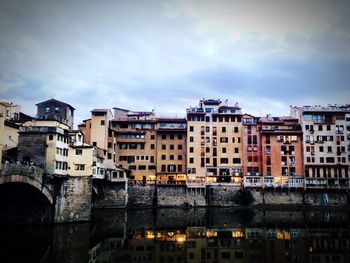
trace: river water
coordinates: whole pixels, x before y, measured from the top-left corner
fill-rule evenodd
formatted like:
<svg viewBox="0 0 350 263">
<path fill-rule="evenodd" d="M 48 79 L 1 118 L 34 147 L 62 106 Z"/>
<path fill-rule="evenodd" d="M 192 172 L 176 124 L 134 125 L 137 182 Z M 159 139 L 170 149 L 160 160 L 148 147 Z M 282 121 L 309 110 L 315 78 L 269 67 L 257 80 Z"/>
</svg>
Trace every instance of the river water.
<svg viewBox="0 0 350 263">
<path fill-rule="evenodd" d="M 255 262 L 350 262 L 350 211 L 346 210 L 337 211 L 317 210 L 313 211 L 307 210 L 303 211 L 235 209 L 230 208 L 190 209 L 172 209 L 142 209 L 95 211 L 91 223 L 51 225 L 0 225 L 0 262 L 97 262 L 101 263 L 112 262 Z"/>
</svg>

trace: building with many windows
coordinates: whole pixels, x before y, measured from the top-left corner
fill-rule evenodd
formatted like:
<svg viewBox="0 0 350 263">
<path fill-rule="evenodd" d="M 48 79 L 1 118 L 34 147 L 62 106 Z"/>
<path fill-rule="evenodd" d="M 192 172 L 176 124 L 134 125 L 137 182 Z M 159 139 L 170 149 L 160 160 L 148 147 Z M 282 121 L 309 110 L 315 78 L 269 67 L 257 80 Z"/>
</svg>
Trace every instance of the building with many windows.
<svg viewBox="0 0 350 263">
<path fill-rule="evenodd" d="M 303 155 L 302 132 L 297 118 L 289 117 L 274 117 L 268 116 L 259 119 L 259 123 L 261 136 L 261 153 L 263 181 L 263 187 L 303 187 Z"/>
<path fill-rule="evenodd" d="M 187 134 L 186 125 L 186 119 L 170 118 L 158 118 L 157 121 L 156 130 L 157 134 L 156 138 L 157 152 L 157 184 L 186 184 L 186 132 Z"/>
<path fill-rule="evenodd" d="M 302 126 L 303 134 L 304 161 L 305 165 L 304 171 L 307 188 L 331 188 L 336 189 L 349 187 L 349 173 L 348 144 L 346 115 L 350 113 L 350 105 L 339 106 L 339 105 L 319 106 L 305 106 L 301 107 L 291 106 L 291 115 L 299 119 Z"/>
<path fill-rule="evenodd" d="M 241 185 L 243 172 L 242 133 L 242 124 L 241 120 L 242 116 L 241 109 L 237 104 L 230 106 L 226 100 L 224 104 L 220 100 L 208 99 L 202 99 L 197 107 L 191 107 L 187 109 L 187 165 L 188 183 L 229 183 Z"/>
<path fill-rule="evenodd" d="M 117 166 L 129 170 L 131 174 L 131 179 L 138 182 L 149 183 L 155 183 L 156 179 L 156 121 L 153 112 L 138 112 L 130 112 L 130 115 L 120 115 L 120 109 L 115 108 L 115 116 L 124 116 L 115 118 L 111 122 L 111 126 L 116 138 L 116 152 L 117 158 L 116 162 Z"/>
</svg>

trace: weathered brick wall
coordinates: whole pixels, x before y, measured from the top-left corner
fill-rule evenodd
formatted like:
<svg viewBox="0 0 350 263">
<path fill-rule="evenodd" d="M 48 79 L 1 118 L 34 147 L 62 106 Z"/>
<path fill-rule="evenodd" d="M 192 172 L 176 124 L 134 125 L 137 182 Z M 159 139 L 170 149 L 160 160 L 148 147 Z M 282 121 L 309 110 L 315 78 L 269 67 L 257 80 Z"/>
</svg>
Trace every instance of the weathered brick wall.
<svg viewBox="0 0 350 263">
<path fill-rule="evenodd" d="M 235 195 L 239 190 L 239 188 L 231 186 L 209 186 L 208 189 L 208 205 L 213 206 L 230 206 L 237 205 L 233 200 Z"/>
<path fill-rule="evenodd" d="M 26 134 L 21 133 L 19 134 L 18 153 L 18 158 L 17 156 L 18 161 L 23 162 L 23 161 L 28 159 L 34 162 L 36 166 L 44 168 L 46 164 L 45 155 L 46 157 L 46 134 Z"/>
<path fill-rule="evenodd" d="M 157 185 L 157 206 L 167 206 L 171 207 L 178 206 L 206 206 L 206 188 L 189 188 L 185 185 Z"/>
<path fill-rule="evenodd" d="M 288 191 L 287 189 L 283 190 L 279 189 L 264 189 L 263 195 L 264 195 L 265 204 L 268 205 L 280 205 L 278 204 L 285 205 L 302 205 L 303 203 L 303 194 L 302 190 L 296 191 Z"/>
<path fill-rule="evenodd" d="M 93 207 L 98 208 L 112 208 L 125 207 L 127 204 L 128 196 L 125 190 L 125 182 L 111 182 L 103 180 L 93 180 L 93 189 L 95 193 L 93 200 Z"/>
<path fill-rule="evenodd" d="M 155 186 L 153 185 L 149 185 L 131 184 L 133 185 L 128 185 L 128 205 L 133 206 L 152 206 L 154 201 L 155 193 Z"/>
<path fill-rule="evenodd" d="M 85 221 L 90 220 L 91 212 L 92 185 L 92 178 L 85 176 L 83 177 L 70 177 L 63 179 L 59 182 L 56 182 L 58 186 L 56 190 L 56 201 L 54 222 L 59 223 L 64 222 Z"/>
<path fill-rule="evenodd" d="M 330 206 L 340 206 L 348 204 L 348 200 L 347 193 L 343 192 L 314 192 L 309 191 L 311 192 L 306 191 L 304 194 L 304 203 L 307 205 L 323 205 L 326 203 Z"/>
</svg>

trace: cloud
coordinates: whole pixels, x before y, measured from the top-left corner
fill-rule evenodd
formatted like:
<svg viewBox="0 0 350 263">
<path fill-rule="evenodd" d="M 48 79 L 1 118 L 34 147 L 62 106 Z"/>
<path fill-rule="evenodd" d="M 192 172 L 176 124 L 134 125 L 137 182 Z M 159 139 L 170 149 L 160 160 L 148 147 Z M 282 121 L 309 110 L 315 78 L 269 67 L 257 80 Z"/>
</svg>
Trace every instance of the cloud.
<svg viewBox="0 0 350 263">
<path fill-rule="evenodd" d="M 35 112 L 35 103 L 53 97 L 67 102 L 77 108 L 76 122 L 89 117 L 91 109 L 115 106 L 139 110 L 155 110 L 160 115 L 184 115 L 186 107 L 193 106 L 202 98 L 227 98 L 234 102 L 238 101 L 244 110 L 255 114 L 278 113 L 287 115 L 290 104 L 348 103 L 350 95 L 348 90 L 350 62 L 350 18 L 347 13 L 350 3 L 346 1 L 311 1 L 150 1 L 107 1 L 101 2 L 71 1 L 66 2 L 18 1 L 2 1 L 0 7 L 0 98 L 25 105 L 24 111 Z"/>
</svg>

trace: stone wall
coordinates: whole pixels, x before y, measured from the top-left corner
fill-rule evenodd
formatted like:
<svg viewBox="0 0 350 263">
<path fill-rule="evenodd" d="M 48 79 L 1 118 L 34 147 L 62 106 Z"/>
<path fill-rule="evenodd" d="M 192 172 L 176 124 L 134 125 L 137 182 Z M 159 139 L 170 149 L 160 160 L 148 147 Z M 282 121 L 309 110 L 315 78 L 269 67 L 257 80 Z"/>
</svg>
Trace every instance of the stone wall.
<svg viewBox="0 0 350 263">
<path fill-rule="evenodd" d="M 127 206 L 128 195 L 125 189 L 125 182 L 111 182 L 104 180 L 93 180 L 93 200 L 92 200 L 94 208 L 118 208 Z"/>
<path fill-rule="evenodd" d="M 46 164 L 46 158 L 45 160 L 46 152 L 46 134 L 34 134 L 20 133 L 19 136 L 18 150 L 18 154 L 17 158 L 19 162 L 28 161 L 33 161 L 35 165 L 36 166 L 44 168 Z"/>
<path fill-rule="evenodd" d="M 304 204 L 309 205 L 324 205 L 326 204 L 330 206 L 340 206 L 348 204 L 348 194 L 345 192 L 329 192 L 331 191 L 326 192 L 306 191 L 304 194 Z"/>
<path fill-rule="evenodd" d="M 167 207 L 184 206 L 206 206 L 206 188 L 189 188 L 185 185 L 157 185 L 157 205 L 162 207 L 169 206 Z"/>
<path fill-rule="evenodd" d="M 86 221 L 90 220 L 91 212 L 92 186 L 92 178 L 87 176 L 79 177 L 57 178 L 55 182 L 56 188 L 55 212 L 54 221 L 56 223 L 69 222 L 82 221 Z"/>
<path fill-rule="evenodd" d="M 264 203 L 268 205 L 299 205 L 303 204 L 303 190 L 298 190 L 300 191 L 294 190 L 291 191 L 287 189 L 263 189 L 265 190 L 261 193 L 263 194 Z"/>
<path fill-rule="evenodd" d="M 153 185 L 129 184 L 131 185 L 128 185 L 128 205 L 131 206 L 150 206 L 154 205 L 155 199 L 155 186 Z"/>
<path fill-rule="evenodd" d="M 234 201 L 234 197 L 237 192 L 238 192 L 240 188 L 235 187 L 231 186 L 209 186 L 207 190 L 208 192 L 208 205 L 213 206 L 230 206 L 237 205 Z"/>
</svg>

